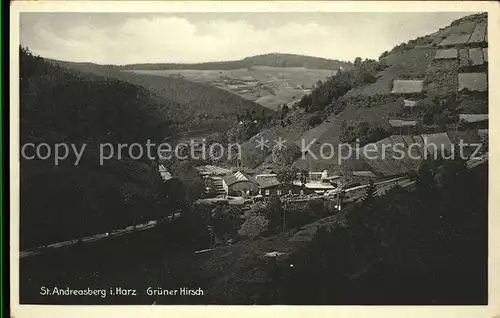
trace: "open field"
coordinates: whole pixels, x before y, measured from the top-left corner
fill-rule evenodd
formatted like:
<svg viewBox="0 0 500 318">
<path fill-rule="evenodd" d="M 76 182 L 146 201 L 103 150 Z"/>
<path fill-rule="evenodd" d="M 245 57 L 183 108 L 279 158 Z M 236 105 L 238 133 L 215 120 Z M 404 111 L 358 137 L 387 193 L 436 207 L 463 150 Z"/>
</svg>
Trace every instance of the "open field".
<svg viewBox="0 0 500 318">
<path fill-rule="evenodd" d="M 139 74 L 173 77 L 181 77 L 191 81 L 198 82 L 207 83 L 239 95 L 245 98 L 256 102 L 266 107 L 273 109 L 280 105 L 298 100 L 310 90 L 318 80 L 323 80 L 330 76 L 334 75 L 335 71 L 323 69 L 309 69 L 302 67 L 286 67 L 254 66 L 253 67 L 228 70 L 191 70 L 187 69 L 171 70 L 137 70 L 129 71 Z"/>
</svg>

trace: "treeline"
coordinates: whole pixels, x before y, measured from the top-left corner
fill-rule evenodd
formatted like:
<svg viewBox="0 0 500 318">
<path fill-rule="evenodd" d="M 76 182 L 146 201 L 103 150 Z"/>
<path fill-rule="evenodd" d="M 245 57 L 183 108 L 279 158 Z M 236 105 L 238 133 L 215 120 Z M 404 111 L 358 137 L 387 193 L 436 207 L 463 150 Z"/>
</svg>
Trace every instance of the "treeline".
<svg viewBox="0 0 500 318">
<path fill-rule="evenodd" d="M 216 70 L 223 70 L 249 68 L 256 66 L 285 67 L 302 67 L 310 69 L 327 69 L 336 70 L 340 68 L 351 68 L 353 63 L 336 60 L 320 58 L 308 56 L 290 54 L 276 53 L 269 53 L 245 58 L 241 60 L 199 63 L 186 64 L 166 63 L 142 64 L 132 64 L 123 66 L 122 69 L 133 70 L 155 70 L 178 69 Z"/>
<path fill-rule="evenodd" d="M 469 171 L 462 160 L 439 160 L 425 163 L 419 171 L 414 190 L 396 186 L 384 196 L 375 199 L 373 183 L 369 186 L 363 200 L 347 213 L 345 222 L 340 222 L 335 230 L 328 231 L 320 229 L 310 246 L 286 261 L 269 267 L 269 274 L 273 279 L 268 296 L 263 295 L 261 303 L 306 304 L 330 304 L 353 305 L 366 304 L 389 305 L 463 305 L 470 304 L 481 305 L 487 303 L 488 223 L 488 178 L 487 165 Z"/>
<path fill-rule="evenodd" d="M 353 69 L 345 70 L 339 70 L 337 74 L 324 81 L 318 81 L 315 88 L 312 93 L 304 96 L 299 103 L 299 107 L 303 108 L 309 112 L 322 111 L 329 107 L 335 107 L 335 103 L 349 91 L 353 88 L 361 86 L 366 84 L 375 82 L 377 73 L 385 68 L 385 66 L 375 60 L 367 59 L 363 61 L 359 57 L 355 60 Z"/>
</svg>

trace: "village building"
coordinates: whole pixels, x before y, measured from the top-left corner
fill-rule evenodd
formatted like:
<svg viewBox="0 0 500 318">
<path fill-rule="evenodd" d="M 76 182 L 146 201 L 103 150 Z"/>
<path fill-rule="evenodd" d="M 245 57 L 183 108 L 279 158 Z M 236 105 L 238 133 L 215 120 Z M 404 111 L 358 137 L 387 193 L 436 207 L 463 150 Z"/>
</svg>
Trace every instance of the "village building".
<svg viewBox="0 0 500 318">
<path fill-rule="evenodd" d="M 273 178 L 261 178 L 258 183 L 259 185 L 259 194 L 263 196 L 277 195 L 279 196 L 289 194 L 305 194 L 304 189 L 301 185 L 295 184 L 286 184 L 280 181 L 275 177 Z"/>
<path fill-rule="evenodd" d="M 280 195 L 293 194 L 300 194 L 323 193 L 326 191 L 334 189 L 337 187 L 333 182 L 341 177 L 340 176 L 334 175 L 329 175 L 329 171 L 325 170 L 321 172 L 309 172 L 306 180 L 302 180 L 302 176 L 299 172 L 292 183 L 285 184 L 277 179 L 277 174 L 259 174 L 255 176 L 255 180 L 259 183 L 260 195 L 267 196 L 274 194 Z"/>
<path fill-rule="evenodd" d="M 332 190 L 337 188 L 338 187 L 332 184 L 333 183 L 321 182 L 308 182 L 304 184 L 304 188 L 306 192 L 311 193 L 323 194 L 327 191 Z M 300 184 L 300 182 L 296 182 L 293 184 Z"/>
<path fill-rule="evenodd" d="M 229 175 L 222 178 L 222 182 L 223 188 L 226 194 L 232 196 L 253 195 L 257 195 L 259 191 L 259 184 L 251 177 L 239 171 Z"/>
</svg>

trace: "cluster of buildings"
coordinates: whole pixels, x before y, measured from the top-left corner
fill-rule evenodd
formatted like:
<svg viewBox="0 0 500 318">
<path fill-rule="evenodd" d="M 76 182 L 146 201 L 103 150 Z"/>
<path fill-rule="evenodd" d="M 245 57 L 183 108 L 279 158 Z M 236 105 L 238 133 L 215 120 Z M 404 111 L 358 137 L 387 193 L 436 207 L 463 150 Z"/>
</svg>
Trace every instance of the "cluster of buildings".
<svg viewBox="0 0 500 318">
<path fill-rule="evenodd" d="M 213 173 L 203 175 L 206 181 L 207 191 L 211 192 L 220 196 L 240 196 L 267 197 L 273 195 L 283 196 L 288 195 L 296 195 L 323 194 L 328 191 L 336 189 L 345 181 L 341 175 L 336 175 L 326 170 L 319 172 L 309 172 L 306 177 L 298 173 L 295 179 L 291 182 L 283 182 L 278 179 L 278 175 L 273 171 L 264 171 L 258 174 L 253 171 L 250 170 L 246 171 L 239 171 L 226 173 L 223 175 Z M 350 177 L 349 181 L 353 186 L 369 182 L 366 180 L 377 177 L 371 171 L 357 171 Z"/>
</svg>

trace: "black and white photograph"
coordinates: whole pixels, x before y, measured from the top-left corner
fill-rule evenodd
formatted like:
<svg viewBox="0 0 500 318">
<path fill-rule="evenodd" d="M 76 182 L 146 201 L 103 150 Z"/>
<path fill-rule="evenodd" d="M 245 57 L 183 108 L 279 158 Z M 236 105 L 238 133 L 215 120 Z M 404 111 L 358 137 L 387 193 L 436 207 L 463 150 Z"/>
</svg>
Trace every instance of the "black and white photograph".
<svg viewBox="0 0 500 318">
<path fill-rule="evenodd" d="M 280 10 L 274 11 L 223 10 L 160 12 L 99 12 L 89 11 L 40 10 L 19 12 L 19 38 L 15 50 L 18 72 L 18 142 L 18 232 L 18 296 L 20 305 L 426 305 L 487 305 L 491 302 L 488 259 L 489 233 L 489 96 L 488 40 L 495 40 L 488 28 L 488 11 L 360 12 Z"/>
</svg>

